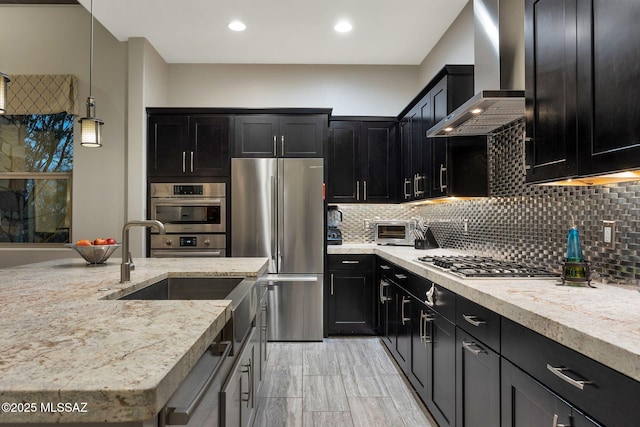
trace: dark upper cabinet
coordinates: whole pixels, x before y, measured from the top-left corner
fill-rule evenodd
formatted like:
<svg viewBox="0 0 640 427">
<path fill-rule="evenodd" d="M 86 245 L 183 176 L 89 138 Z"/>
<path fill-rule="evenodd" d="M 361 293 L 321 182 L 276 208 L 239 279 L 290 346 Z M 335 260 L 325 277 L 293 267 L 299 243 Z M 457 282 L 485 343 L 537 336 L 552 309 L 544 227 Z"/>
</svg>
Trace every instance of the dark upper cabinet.
<svg viewBox="0 0 640 427">
<path fill-rule="evenodd" d="M 396 123 L 392 121 L 337 120 L 330 123 L 328 150 L 328 182 L 327 195 L 329 203 L 391 203 L 396 201 L 397 154 L 396 131 Z"/>
<path fill-rule="evenodd" d="M 446 145 L 438 144 L 436 138 L 427 138 L 427 130 L 444 118 L 473 95 L 473 66 L 446 66 L 425 88 L 421 93 L 401 114 L 400 122 L 401 134 L 401 178 L 399 183 L 400 201 L 417 200 L 445 195 L 445 187 L 440 186 L 439 174 L 447 171 L 439 168 L 442 163 L 446 169 L 446 150 Z"/>
<path fill-rule="evenodd" d="M 307 114 L 295 115 L 258 114 L 254 115 L 238 115 L 235 119 L 235 146 L 234 157 L 243 157 L 270 158 L 277 157 L 306 157 L 311 158 L 322 157 L 327 120 L 326 116 L 321 115 Z"/>
<path fill-rule="evenodd" d="M 640 62 L 637 53 L 640 43 L 640 27 L 636 24 L 640 16 L 640 3 L 634 0 L 527 0 L 525 8 L 525 83 L 527 136 L 526 141 L 526 182 L 542 182 L 640 168 L 640 160 L 640 90 L 636 83 Z"/>
<path fill-rule="evenodd" d="M 329 291 L 328 304 L 329 308 L 328 329 L 329 334 L 347 335 L 352 334 L 366 334 L 371 335 L 376 333 L 375 316 L 375 310 L 376 302 L 374 298 L 373 266 L 374 260 L 374 255 L 328 255 Z"/>
<path fill-rule="evenodd" d="M 148 175 L 157 177 L 210 176 L 214 177 L 229 176 L 230 168 L 230 129 L 233 117 L 224 115 L 194 115 L 182 114 L 156 115 L 150 114 L 148 118 Z"/>
</svg>

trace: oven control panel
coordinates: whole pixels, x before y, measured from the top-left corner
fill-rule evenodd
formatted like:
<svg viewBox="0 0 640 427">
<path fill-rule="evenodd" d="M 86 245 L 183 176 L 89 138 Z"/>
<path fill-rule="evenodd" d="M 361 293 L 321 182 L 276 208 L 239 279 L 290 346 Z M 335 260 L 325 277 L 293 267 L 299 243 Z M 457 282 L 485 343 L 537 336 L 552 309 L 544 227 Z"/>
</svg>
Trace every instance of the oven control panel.
<svg viewBox="0 0 640 427">
<path fill-rule="evenodd" d="M 203 195 L 203 185 L 173 185 L 173 195 Z"/>
</svg>

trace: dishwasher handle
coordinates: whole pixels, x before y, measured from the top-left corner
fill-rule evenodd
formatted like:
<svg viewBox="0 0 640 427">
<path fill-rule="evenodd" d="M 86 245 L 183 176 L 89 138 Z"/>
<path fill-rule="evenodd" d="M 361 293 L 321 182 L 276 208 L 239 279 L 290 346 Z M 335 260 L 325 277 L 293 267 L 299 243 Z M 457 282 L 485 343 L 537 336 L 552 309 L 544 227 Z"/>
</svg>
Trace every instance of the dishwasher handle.
<svg viewBox="0 0 640 427">
<path fill-rule="evenodd" d="M 225 341 L 218 343 L 213 343 L 206 351 L 215 351 L 216 345 L 225 346 L 220 360 L 216 365 L 207 378 L 205 382 L 192 401 L 185 407 L 168 407 L 166 410 L 166 425 L 187 425 L 191 417 L 207 392 L 212 383 L 216 378 L 226 359 L 230 354 L 232 346 L 230 341 Z"/>
</svg>

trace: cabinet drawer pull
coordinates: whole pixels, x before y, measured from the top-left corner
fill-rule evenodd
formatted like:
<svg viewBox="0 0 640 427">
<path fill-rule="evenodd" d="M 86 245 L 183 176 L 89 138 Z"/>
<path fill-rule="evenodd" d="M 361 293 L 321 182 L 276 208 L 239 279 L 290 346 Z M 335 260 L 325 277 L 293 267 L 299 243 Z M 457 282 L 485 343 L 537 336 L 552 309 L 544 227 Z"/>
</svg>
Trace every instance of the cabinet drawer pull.
<svg viewBox="0 0 640 427">
<path fill-rule="evenodd" d="M 563 373 L 570 370 L 568 368 L 560 367 L 554 367 L 548 363 L 546 368 L 555 375 L 566 382 L 579 389 L 583 390 L 585 385 L 592 385 L 593 382 L 585 380 L 576 380 Z"/>
<path fill-rule="evenodd" d="M 390 266 L 386 265 L 380 265 L 380 268 L 383 270 L 390 270 L 391 268 Z"/>
<path fill-rule="evenodd" d="M 394 274 L 395 277 L 399 280 L 406 280 L 407 278 L 407 276 L 403 274 Z"/>
<path fill-rule="evenodd" d="M 570 424 L 559 424 L 558 422 L 559 416 L 556 414 L 554 414 L 552 427 L 572 427 L 572 425 Z"/>
<path fill-rule="evenodd" d="M 474 315 L 469 315 L 463 314 L 463 317 L 465 321 L 476 327 L 486 324 L 486 321 L 480 320 Z"/>
<path fill-rule="evenodd" d="M 343 264 L 359 264 L 359 261 L 355 260 L 344 260 L 340 262 Z"/>
<path fill-rule="evenodd" d="M 467 342 L 463 340 L 462 344 L 464 348 L 472 353 L 477 356 L 483 353 L 487 353 L 488 352 L 474 342 Z"/>
</svg>

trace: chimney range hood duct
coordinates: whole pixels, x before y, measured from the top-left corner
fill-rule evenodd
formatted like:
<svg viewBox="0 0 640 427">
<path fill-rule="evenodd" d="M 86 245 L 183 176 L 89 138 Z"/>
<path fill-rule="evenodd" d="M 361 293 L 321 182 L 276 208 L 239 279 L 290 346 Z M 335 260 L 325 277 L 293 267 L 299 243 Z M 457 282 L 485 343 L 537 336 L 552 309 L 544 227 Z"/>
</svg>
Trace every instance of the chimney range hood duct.
<svg viewBox="0 0 640 427">
<path fill-rule="evenodd" d="M 445 137 L 465 135 L 485 135 L 523 117 L 525 112 L 524 87 L 524 0 L 473 0 L 474 26 L 474 86 L 477 93 L 444 119 L 428 130 L 427 137 Z"/>
</svg>

